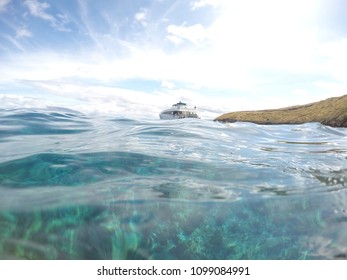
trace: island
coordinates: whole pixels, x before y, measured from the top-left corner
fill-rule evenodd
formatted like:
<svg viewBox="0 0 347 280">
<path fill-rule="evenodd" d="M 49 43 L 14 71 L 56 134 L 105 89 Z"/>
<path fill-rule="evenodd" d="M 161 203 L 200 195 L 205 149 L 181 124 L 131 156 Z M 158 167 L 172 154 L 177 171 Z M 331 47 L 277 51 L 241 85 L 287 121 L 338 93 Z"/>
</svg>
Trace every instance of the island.
<svg viewBox="0 0 347 280">
<path fill-rule="evenodd" d="M 294 106 L 283 108 L 270 110 L 248 111 L 233 112 L 224 114 L 216 118 L 215 121 L 222 122 L 250 122 L 258 124 L 301 124 L 309 122 L 318 122 L 324 125 L 335 127 L 347 127 L 347 95 L 339 97 L 333 97 L 325 100 L 304 105 Z"/>
</svg>

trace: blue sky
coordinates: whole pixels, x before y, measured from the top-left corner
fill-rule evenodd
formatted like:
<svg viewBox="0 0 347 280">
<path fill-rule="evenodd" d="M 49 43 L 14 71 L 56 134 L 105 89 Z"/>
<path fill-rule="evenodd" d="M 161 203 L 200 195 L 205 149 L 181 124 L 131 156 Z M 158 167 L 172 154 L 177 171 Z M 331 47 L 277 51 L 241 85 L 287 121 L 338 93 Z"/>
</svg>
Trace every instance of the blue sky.
<svg viewBox="0 0 347 280">
<path fill-rule="evenodd" d="M 212 118 L 229 111 L 275 108 L 311 102 L 347 93 L 347 1 L 341 0 L 140 0 L 127 1 L 120 0 L 0 0 L 0 108 L 62 106 L 94 113 L 134 116 L 146 115 L 157 117 L 160 110 L 180 100 L 198 107 L 203 118 Z"/>
</svg>

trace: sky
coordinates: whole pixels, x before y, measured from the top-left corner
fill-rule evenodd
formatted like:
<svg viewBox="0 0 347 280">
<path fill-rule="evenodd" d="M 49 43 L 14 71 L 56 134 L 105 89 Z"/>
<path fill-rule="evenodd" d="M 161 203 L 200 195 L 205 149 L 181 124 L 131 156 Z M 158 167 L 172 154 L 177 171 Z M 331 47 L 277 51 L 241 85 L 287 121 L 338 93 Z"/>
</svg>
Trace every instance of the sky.
<svg viewBox="0 0 347 280">
<path fill-rule="evenodd" d="M 347 1 L 341 0 L 108 0 L 0 0 L 0 108 L 33 108 L 51 106 L 59 106 L 94 114 L 134 117 L 144 116 L 157 118 L 160 111 L 181 100 L 197 108 L 202 118 L 214 118 L 223 113 L 234 111 L 277 108 L 308 103 L 347 93 Z"/>
</svg>

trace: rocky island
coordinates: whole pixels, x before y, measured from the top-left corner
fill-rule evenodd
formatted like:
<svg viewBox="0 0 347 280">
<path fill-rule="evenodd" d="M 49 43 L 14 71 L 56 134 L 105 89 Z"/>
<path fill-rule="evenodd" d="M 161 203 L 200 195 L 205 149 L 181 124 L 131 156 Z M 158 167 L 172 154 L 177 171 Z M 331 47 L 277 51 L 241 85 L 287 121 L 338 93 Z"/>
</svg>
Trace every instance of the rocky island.
<svg viewBox="0 0 347 280">
<path fill-rule="evenodd" d="M 347 127 L 347 95 L 331 98 L 321 101 L 304 105 L 288 107 L 279 109 L 267 110 L 233 112 L 224 114 L 216 118 L 215 121 L 224 122 L 235 122 L 239 121 L 244 122 L 250 122 L 260 124 L 300 124 L 310 122 L 318 122 L 325 125 L 333 127 Z"/>
</svg>

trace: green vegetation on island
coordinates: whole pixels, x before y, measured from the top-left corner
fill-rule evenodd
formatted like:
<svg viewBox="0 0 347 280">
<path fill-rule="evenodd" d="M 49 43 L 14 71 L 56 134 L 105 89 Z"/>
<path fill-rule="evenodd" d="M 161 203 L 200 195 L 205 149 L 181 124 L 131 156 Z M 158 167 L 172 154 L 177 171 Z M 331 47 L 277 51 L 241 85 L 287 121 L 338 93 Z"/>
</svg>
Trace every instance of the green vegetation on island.
<svg viewBox="0 0 347 280">
<path fill-rule="evenodd" d="M 347 127 L 347 95 L 331 98 L 321 101 L 304 105 L 288 107 L 279 109 L 252 111 L 244 111 L 228 113 L 222 115 L 216 118 L 215 121 L 224 122 L 250 122 L 260 124 L 300 124 L 310 122 L 318 122 L 325 125 L 333 127 Z"/>
</svg>

